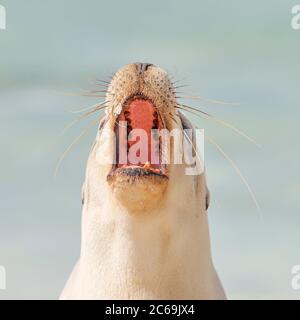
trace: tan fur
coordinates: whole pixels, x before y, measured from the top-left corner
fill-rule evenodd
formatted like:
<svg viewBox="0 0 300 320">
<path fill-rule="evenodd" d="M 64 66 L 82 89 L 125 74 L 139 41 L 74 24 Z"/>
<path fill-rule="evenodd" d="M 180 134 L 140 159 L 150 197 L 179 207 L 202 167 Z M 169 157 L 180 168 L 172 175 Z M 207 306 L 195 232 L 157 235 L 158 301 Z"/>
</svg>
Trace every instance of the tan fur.
<svg viewBox="0 0 300 320">
<path fill-rule="evenodd" d="M 169 164 L 169 179 L 150 177 L 130 178 L 120 175 L 108 177 L 111 169 L 110 165 L 100 165 L 101 158 L 107 155 L 113 157 L 113 139 L 104 135 L 105 128 L 113 128 L 115 124 L 115 111 L 130 96 L 137 93 L 143 93 L 152 100 L 163 116 L 167 129 L 182 128 L 182 122 L 187 123 L 174 107 L 176 103 L 172 85 L 166 73 L 158 67 L 152 66 L 142 73 L 134 63 L 121 68 L 112 80 L 107 97 L 109 108 L 103 130 L 98 133 L 96 141 L 88 160 L 83 193 L 84 201 L 82 216 L 82 238 L 80 259 L 73 270 L 60 299 L 224 299 L 225 295 L 213 265 L 211 257 L 207 216 L 206 209 L 207 191 L 204 173 L 198 176 L 189 176 L 185 174 L 184 165 Z"/>
</svg>

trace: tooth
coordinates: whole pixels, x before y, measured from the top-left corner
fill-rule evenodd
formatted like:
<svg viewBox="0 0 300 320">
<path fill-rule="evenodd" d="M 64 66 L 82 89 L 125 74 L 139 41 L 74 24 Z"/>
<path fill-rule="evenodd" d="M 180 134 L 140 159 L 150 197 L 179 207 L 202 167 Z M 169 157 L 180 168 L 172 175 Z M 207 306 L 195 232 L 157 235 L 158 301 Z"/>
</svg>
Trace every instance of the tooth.
<svg viewBox="0 0 300 320">
<path fill-rule="evenodd" d="M 115 116 L 121 115 L 120 114 L 122 110 L 122 105 L 120 104 L 118 104 L 114 111 Z"/>
<path fill-rule="evenodd" d="M 145 169 L 149 169 L 151 167 L 150 162 L 146 162 L 143 167 Z"/>
</svg>

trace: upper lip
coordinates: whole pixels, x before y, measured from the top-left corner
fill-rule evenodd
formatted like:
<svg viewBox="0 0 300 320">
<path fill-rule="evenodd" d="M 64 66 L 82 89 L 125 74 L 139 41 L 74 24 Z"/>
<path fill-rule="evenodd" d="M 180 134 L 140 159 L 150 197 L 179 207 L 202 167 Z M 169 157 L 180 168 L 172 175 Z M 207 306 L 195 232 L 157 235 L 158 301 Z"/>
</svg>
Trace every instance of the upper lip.
<svg viewBox="0 0 300 320">
<path fill-rule="evenodd" d="M 142 92 L 138 92 L 136 93 L 135 93 L 127 97 L 124 101 L 122 105 L 122 110 L 131 100 L 138 99 L 142 99 L 150 101 L 154 106 L 154 103 L 152 99 L 143 93 Z"/>
</svg>

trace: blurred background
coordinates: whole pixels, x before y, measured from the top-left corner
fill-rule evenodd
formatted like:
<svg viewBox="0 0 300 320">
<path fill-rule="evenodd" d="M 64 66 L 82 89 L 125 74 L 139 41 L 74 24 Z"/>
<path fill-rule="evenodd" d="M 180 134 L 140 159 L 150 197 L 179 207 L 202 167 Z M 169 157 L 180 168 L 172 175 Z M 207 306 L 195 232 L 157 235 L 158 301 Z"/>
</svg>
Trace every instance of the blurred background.
<svg viewBox="0 0 300 320">
<path fill-rule="evenodd" d="M 291 28 L 291 8 L 297 3 L 288 0 L 250 1 L 229 0 L 157 1 L 133 1 L 65 0 L 37 1 L 0 0 L 7 12 L 7 30 L 0 30 L 0 128 L 1 132 L 0 185 L 1 202 L 0 213 L 0 265 L 5 267 L 7 275 L 7 290 L 0 290 L 0 299 L 57 299 L 79 255 L 81 210 L 80 191 L 84 176 L 87 156 L 96 133 L 96 125 L 87 132 L 64 160 L 55 179 L 54 174 L 56 163 L 65 150 L 87 125 L 90 120 L 80 122 L 63 134 L 64 127 L 77 117 L 69 111 L 90 106 L 98 102 L 96 98 L 69 96 L 65 93 L 96 89 L 92 79 L 109 80 L 112 74 L 125 63 L 140 61 L 157 64 L 167 70 L 184 87 L 179 89 L 185 96 L 200 95 L 208 98 L 240 103 L 236 105 L 213 104 L 202 100 L 187 99 L 182 101 L 232 123 L 258 141 L 263 147 L 258 148 L 227 128 L 214 122 L 192 117 L 194 121 L 227 152 L 241 170 L 256 195 L 262 212 L 257 209 L 247 189 L 231 165 L 213 145 L 206 143 L 205 155 L 208 183 L 212 198 L 209 213 L 213 258 L 229 299 L 299 299 L 300 292 L 292 289 L 291 266 L 300 264 L 299 169 L 299 72 L 300 32 Z"/>
</svg>

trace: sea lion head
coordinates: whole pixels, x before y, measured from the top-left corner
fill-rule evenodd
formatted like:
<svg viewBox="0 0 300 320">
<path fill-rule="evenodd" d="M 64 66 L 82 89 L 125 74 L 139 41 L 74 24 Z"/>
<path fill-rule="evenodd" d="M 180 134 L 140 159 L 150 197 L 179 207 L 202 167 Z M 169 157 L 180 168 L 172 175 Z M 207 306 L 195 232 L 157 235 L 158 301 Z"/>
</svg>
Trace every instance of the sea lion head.
<svg viewBox="0 0 300 320">
<path fill-rule="evenodd" d="M 108 197 L 131 212 L 144 212 L 166 205 L 167 199 L 170 195 L 170 185 L 180 190 L 179 181 L 185 193 L 191 195 L 197 182 L 194 178 L 185 174 L 185 166 L 181 164 L 175 164 L 173 155 L 175 148 L 172 143 L 167 144 L 160 132 L 171 132 L 175 129 L 181 130 L 192 125 L 187 120 L 176 108 L 176 94 L 172 83 L 167 72 L 151 63 L 134 63 L 126 65 L 117 71 L 109 84 L 106 96 L 106 115 L 101 121 L 96 140 L 88 162 L 86 184 L 89 183 L 90 197 L 101 198 Z"/>
</svg>

